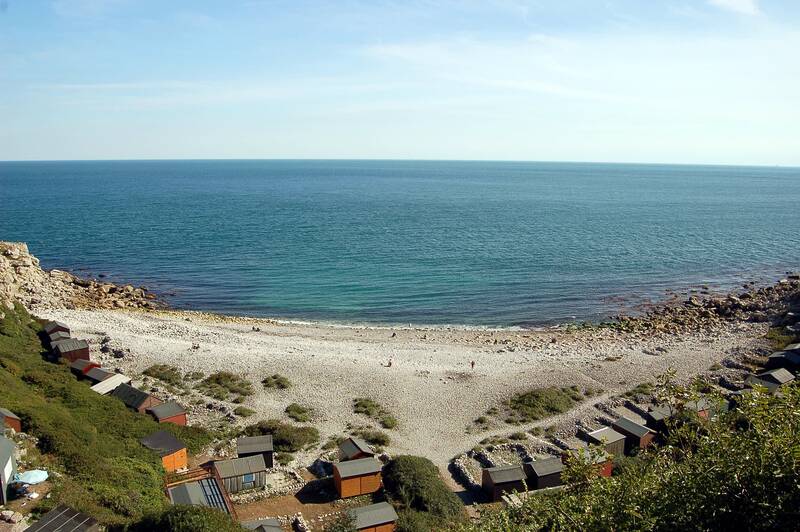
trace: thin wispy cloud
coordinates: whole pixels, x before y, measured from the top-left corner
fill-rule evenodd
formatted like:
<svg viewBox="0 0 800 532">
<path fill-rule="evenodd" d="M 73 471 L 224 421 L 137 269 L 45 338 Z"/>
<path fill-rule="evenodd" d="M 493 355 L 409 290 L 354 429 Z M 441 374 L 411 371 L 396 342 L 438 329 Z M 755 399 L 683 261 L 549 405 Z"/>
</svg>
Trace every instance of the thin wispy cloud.
<svg viewBox="0 0 800 532">
<path fill-rule="evenodd" d="M 741 14 L 750 15 L 757 15 L 761 13 L 758 0 L 708 0 L 708 3 L 716 7 Z"/>
</svg>

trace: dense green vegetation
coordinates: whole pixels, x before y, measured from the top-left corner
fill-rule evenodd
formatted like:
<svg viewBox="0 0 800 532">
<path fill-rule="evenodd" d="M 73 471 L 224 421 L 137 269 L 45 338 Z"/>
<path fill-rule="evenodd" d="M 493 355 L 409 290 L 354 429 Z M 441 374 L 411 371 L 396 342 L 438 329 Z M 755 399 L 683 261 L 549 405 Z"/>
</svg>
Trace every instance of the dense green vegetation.
<svg viewBox="0 0 800 532">
<path fill-rule="evenodd" d="M 592 467 L 577 460 L 569 464 L 565 474 L 571 485 L 559 493 L 529 497 L 521 508 L 509 508 L 486 515 L 477 523 L 464 525 L 460 530 L 646 530 L 788 530 L 797 528 L 797 509 L 800 504 L 800 386 L 785 386 L 781 397 L 756 392 L 745 396 L 739 409 L 723 414 L 715 421 L 703 420 L 686 410 L 680 421 L 670 422 L 668 441 L 656 449 L 625 461 L 612 478 L 598 478 Z M 658 392 L 679 408 L 694 393 L 690 390 L 667 385 L 666 392 Z"/>
<path fill-rule="evenodd" d="M 176 367 L 164 364 L 158 364 L 151 366 L 144 370 L 143 374 L 160 380 L 175 387 L 182 387 L 184 383 L 181 375 L 179 371 Z"/>
<path fill-rule="evenodd" d="M 234 402 L 241 402 L 242 398 L 253 394 L 253 386 L 248 380 L 232 373 L 223 371 L 212 374 L 203 379 L 196 387 L 198 391 L 219 400 L 227 400 L 232 394 L 234 397 Z"/>
<path fill-rule="evenodd" d="M 513 424 L 530 422 L 568 411 L 576 404 L 584 399 L 597 393 L 596 391 L 588 389 L 582 393 L 577 386 L 560 388 L 556 387 L 541 388 L 514 395 L 504 406 L 506 407 L 505 418 L 506 422 Z"/>
<path fill-rule="evenodd" d="M 279 374 L 275 374 L 265 378 L 261 381 L 263 386 L 268 389 L 285 389 L 290 388 L 291 384 L 288 378 Z"/>
<path fill-rule="evenodd" d="M 383 470 L 384 485 L 395 506 L 398 510 L 398 532 L 420 532 L 444 528 L 465 521 L 466 517 L 464 506 L 458 497 L 451 491 L 440 477 L 437 467 L 429 460 L 420 457 L 403 455 L 392 460 Z"/>
<path fill-rule="evenodd" d="M 159 531 L 182 532 L 242 532 L 246 530 L 238 524 L 232 521 L 228 515 L 217 510 L 204 507 L 178 505 L 171 507 L 163 513 L 145 516 L 145 518 L 127 528 L 128 532 L 146 532 Z"/>
<path fill-rule="evenodd" d="M 74 377 L 65 363 L 50 363 L 43 358 L 44 350 L 39 335 L 41 327 L 20 305 L 13 310 L 6 310 L 6 316 L 0 323 L 0 388 L 3 392 L 0 404 L 18 414 L 22 420 L 23 430 L 39 439 L 38 447 L 48 470 L 63 474 L 54 478 L 54 496 L 40 503 L 41 509 L 47 509 L 60 501 L 98 518 L 101 522 L 112 525 L 125 524 L 166 508 L 168 502 L 163 491 L 163 470 L 158 456 L 140 444 L 139 439 L 159 429 L 169 430 L 186 443 L 192 453 L 198 451 L 213 439 L 204 429 L 166 424 L 159 425 L 149 417 L 129 410 L 116 398 L 99 395 Z"/>
<path fill-rule="evenodd" d="M 356 398 L 353 402 L 353 410 L 355 413 L 362 414 L 378 422 L 383 428 L 390 429 L 397 427 L 397 421 L 395 417 L 390 414 L 387 410 L 374 400 L 367 398 Z"/>
<path fill-rule="evenodd" d="M 257 412 L 256 411 L 250 408 L 242 406 L 240 406 L 235 408 L 233 413 L 238 416 L 243 417 L 249 417 L 255 414 Z"/>
<path fill-rule="evenodd" d="M 316 428 L 309 426 L 301 426 L 285 423 L 279 420 L 271 419 L 273 420 L 265 420 L 248 426 L 243 430 L 243 434 L 249 436 L 255 436 L 271 434 L 273 438 L 273 444 L 275 451 L 286 453 L 293 453 L 310 447 L 319 442 L 319 433 Z"/>
<path fill-rule="evenodd" d="M 285 412 L 290 418 L 297 422 L 306 422 L 310 421 L 313 413 L 312 409 L 308 407 L 305 407 L 297 403 L 291 403 L 286 407 Z"/>
<path fill-rule="evenodd" d="M 771 347 L 777 350 L 783 349 L 787 345 L 795 341 L 796 341 L 796 336 L 788 331 L 787 331 L 785 327 L 770 327 L 766 335 L 766 339 L 770 342 Z"/>
<path fill-rule="evenodd" d="M 374 446 L 381 447 L 389 445 L 391 439 L 387 434 L 381 431 L 367 427 L 361 427 L 354 429 L 351 433 L 353 436 L 360 437 L 368 443 Z"/>
</svg>

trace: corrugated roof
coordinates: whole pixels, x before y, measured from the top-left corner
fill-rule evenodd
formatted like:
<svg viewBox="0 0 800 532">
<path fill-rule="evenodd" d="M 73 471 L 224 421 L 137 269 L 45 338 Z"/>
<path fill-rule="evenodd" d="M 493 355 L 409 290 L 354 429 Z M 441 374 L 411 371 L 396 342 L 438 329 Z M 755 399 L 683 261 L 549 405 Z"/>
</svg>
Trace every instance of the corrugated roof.
<svg viewBox="0 0 800 532">
<path fill-rule="evenodd" d="M 174 435 L 167 431 L 162 430 L 153 433 L 141 439 L 140 442 L 146 447 L 157 452 L 161 457 L 169 455 L 186 448 L 186 445 L 175 437 Z"/>
<path fill-rule="evenodd" d="M 122 401 L 125 405 L 131 408 L 137 409 L 148 399 L 149 394 L 134 387 L 124 383 L 119 385 L 116 389 L 111 392 L 111 395 Z"/>
<path fill-rule="evenodd" d="M 55 346 L 55 350 L 60 354 L 67 353 L 73 351 L 89 348 L 89 344 L 84 340 L 71 338 L 73 339 L 61 340 Z"/>
<path fill-rule="evenodd" d="M 10 418 L 19 420 L 19 417 L 15 414 L 9 410 L 4 408 L 0 407 L 0 417 L 8 417 Z"/>
<path fill-rule="evenodd" d="M 71 368 L 82 372 L 89 366 L 91 365 L 100 366 L 95 362 L 89 360 L 81 359 L 77 359 L 69 365 Z"/>
<path fill-rule="evenodd" d="M 360 454 L 366 454 L 371 456 L 375 454 L 373 450 L 365 440 L 355 437 L 349 437 L 340 443 L 339 448 L 342 454 L 346 459 L 350 459 Z"/>
<path fill-rule="evenodd" d="M 95 382 L 95 383 L 104 381 L 114 375 L 115 373 L 107 370 L 100 367 L 95 367 L 86 372 L 86 377 Z"/>
<path fill-rule="evenodd" d="M 367 506 L 351 509 L 349 512 L 354 521 L 355 528 L 359 530 L 378 526 L 384 524 L 396 522 L 398 518 L 396 511 L 388 502 L 381 502 Z"/>
<path fill-rule="evenodd" d="M 115 374 L 110 377 L 92 386 L 91 389 L 96 392 L 102 395 L 108 394 L 121 384 L 125 383 L 126 384 L 131 382 L 131 378 L 121 374 Z"/>
<path fill-rule="evenodd" d="M 795 379 L 794 375 L 784 368 L 778 368 L 758 374 L 757 377 L 761 379 L 773 382 L 780 385 L 788 383 Z"/>
<path fill-rule="evenodd" d="M 69 333 L 62 331 L 56 331 L 48 335 L 51 343 L 59 341 L 66 340 L 71 338 Z"/>
<path fill-rule="evenodd" d="M 525 462 L 524 466 L 534 473 L 534 476 L 539 477 L 547 476 L 552 474 L 559 473 L 563 470 L 563 463 L 561 459 L 557 457 L 550 457 L 537 460 Z"/>
<path fill-rule="evenodd" d="M 214 462 L 214 466 L 220 477 L 225 478 L 236 477 L 248 474 L 266 471 L 266 466 L 264 460 L 263 455 L 260 454 L 247 457 L 216 461 Z"/>
<path fill-rule="evenodd" d="M 218 509 L 229 513 L 221 488 L 214 477 L 189 482 L 168 488 L 168 495 L 173 505 L 183 505 L 204 506 Z"/>
<path fill-rule="evenodd" d="M 273 440 L 272 435 L 261 435 L 263 436 L 241 437 L 237 439 L 237 450 L 238 454 L 247 454 L 269 452 L 273 452 Z"/>
<path fill-rule="evenodd" d="M 649 408 L 648 414 L 653 420 L 658 421 L 664 420 L 669 418 L 673 416 L 674 412 L 672 408 L 668 405 L 659 405 Z"/>
<path fill-rule="evenodd" d="M 256 532 L 282 532 L 283 530 L 279 520 L 276 518 L 268 518 L 255 521 L 246 522 L 240 523 L 245 529 L 252 530 Z"/>
<path fill-rule="evenodd" d="M 48 321 L 44 326 L 44 331 L 49 335 L 56 329 L 61 328 L 70 330 L 69 328 L 65 323 L 58 321 Z"/>
<path fill-rule="evenodd" d="M 608 426 L 603 428 L 587 433 L 587 437 L 597 443 L 612 443 L 625 439 L 624 435 L 620 434 Z"/>
<path fill-rule="evenodd" d="M 169 401 L 147 409 L 146 411 L 152 414 L 159 420 L 168 418 L 185 413 L 185 408 L 175 401 Z"/>
<path fill-rule="evenodd" d="M 35 523 L 25 530 L 32 532 L 77 532 L 90 530 L 98 524 L 97 520 L 85 514 L 79 512 L 65 505 L 60 505 L 55 508 L 43 516 Z"/>
<path fill-rule="evenodd" d="M 517 482 L 525 479 L 526 477 L 521 465 L 508 465 L 506 466 L 500 466 L 485 469 L 495 485 L 510 482 Z"/>
<path fill-rule="evenodd" d="M 619 417 L 611 426 L 619 432 L 631 434 L 639 438 L 641 438 L 654 431 L 626 417 Z"/>
<path fill-rule="evenodd" d="M 369 474 L 373 474 L 381 471 L 382 467 L 381 463 L 373 457 L 369 457 L 365 458 L 334 463 L 333 467 L 338 471 L 341 478 L 347 478 Z"/>
</svg>

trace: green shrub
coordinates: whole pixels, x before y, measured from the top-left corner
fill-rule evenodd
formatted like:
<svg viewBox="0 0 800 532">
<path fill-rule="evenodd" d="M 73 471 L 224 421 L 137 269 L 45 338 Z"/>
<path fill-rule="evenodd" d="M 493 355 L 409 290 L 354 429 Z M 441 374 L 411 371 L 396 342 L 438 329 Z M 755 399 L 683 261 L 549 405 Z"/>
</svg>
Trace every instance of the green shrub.
<svg viewBox="0 0 800 532">
<path fill-rule="evenodd" d="M 286 407 L 285 412 L 290 418 L 297 422 L 306 422 L 310 421 L 313 412 L 311 408 L 301 406 L 297 403 L 292 403 Z"/>
<path fill-rule="evenodd" d="M 316 444 L 319 440 L 319 433 L 316 428 L 308 426 L 299 426 L 272 419 L 259 422 L 248 426 L 244 429 L 243 433 L 248 436 L 255 436 L 271 434 L 273 438 L 273 446 L 276 451 L 291 452 L 295 452 L 306 449 Z"/>
<path fill-rule="evenodd" d="M 356 398 L 353 402 L 353 411 L 358 414 L 362 414 L 376 421 L 384 428 L 391 429 L 397 426 L 397 420 L 384 408 L 380 404 L 373 400 L 368 398 Z"/>
<path fill-rule="evenodd" d="M 381 446 L 381 447 L 389 445 L 390 441 L 390 437 L 382 431 L 366 428 L 361 428 L 354 431 L 352 435 L 363 439 L 372 445 Z"/>
<path fill-rule="evenodd" d="M 291 384 L 288 378 L 279 374 L 275 374 L 265 378 L 261 381 L 263 386 L 268 389 L 285 389 L 290 388 Z"/>
<path fill-rule="evenodd" d="M 233 521 L 227 514 L 215 509 L 199 506 L 191 506 L 178 505 L 167 508 L 163 513 L 149 516 L 131 525 L 126 529 L 130 532 L 146 532 L 159 531 L 182 532 L 243 532 L 245 529 Z"/>
<path fill-rule="evenodd" d="M 322 446 L 322 450 L 330 450 L 338 447 L 341 442 L 345 440 L 345 438 L 337 435 L 338 436 L 330 436 L 326 442 Z"/>
<path fill-rule="evenodd" d="M 289 452 L 275 452 L 275 459 L 280 465 L 285 466 L 289 464 L 294 458 L 293 454 Z"/>
<path fill-rule="evenodd" d="M 223 371 L 212 374 L 208 376 L 197 385 L 196 389 L 204 394 L 219 400 L 227 400 L 230 395 L 248 396 L 253 394 L 252 384 L 247 380 L 239 376 L 232 373 Z"/>
<path fill-rule="evenodd" d="M 239 406 L 234 409 L 234 414 L 241 417 L 247 417 L 251 416 L 256 413 L 255 410 L 251 409 L 247 407 Z"/>
<path fill-rule="evenodd" d="M 507 403 L 508 411 L 506 421 L 513 424 L 530 422 L 568 411 L 577 403 L 584 399 L 577 387 L 567 388 L 548 387 L 534 390 L 513 396 Z"/>
<path fill-rule="evenodd" d="M 179 387 L 183 385 L 183 380 L 179 371 L 176 367 L 164 364 L 158 364 L 151 366 L 144 370 L 143 374 L 157 379 L 176 387 Z"/>
<path fill-rule="evenodd" d="M 427 530 L 442 528 L 461 522 L 465 519 L 465 511 L 461 500 L 451 491 L 440 477 L 438 468 L 429 460 L 419 457 L 404 455 L 395 458 L 385 466 L 383 473 L 384 484 L 393 501 L 397 503 L 403 512 L 419 512 L 425 515 L 418 516 L 408 513 L 408 523 L 406 530 L 418 530 L 417 525 L 424 524 Z"/>
</svg>

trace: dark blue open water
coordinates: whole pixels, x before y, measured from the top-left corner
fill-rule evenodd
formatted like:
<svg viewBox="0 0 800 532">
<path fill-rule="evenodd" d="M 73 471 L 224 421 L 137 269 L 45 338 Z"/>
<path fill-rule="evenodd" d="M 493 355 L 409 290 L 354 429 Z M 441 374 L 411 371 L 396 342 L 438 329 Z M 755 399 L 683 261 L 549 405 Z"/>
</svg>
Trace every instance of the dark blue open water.
<svg viewBox="0 0 800 532">
<path fill-rule="evenodd" d="M 136 162 L 0 162 L 0 239 L 26 241 L 45 267 L 108 275 L 109 280 L 132 282 L 175 294 L 168 298 L 175 306 L 241 314 L 349 322 L 497 325 L 550 323 L 573 319 L 599 319 L 619 310 L 618 296 L 631 303 L 664 296 L 664 290 L 707 283 L 724 288 L 756 276 L 775 276 L 800 264 L 800 168 L 486 162 L 308 161 L 144 161 Z"/>
</svg>

